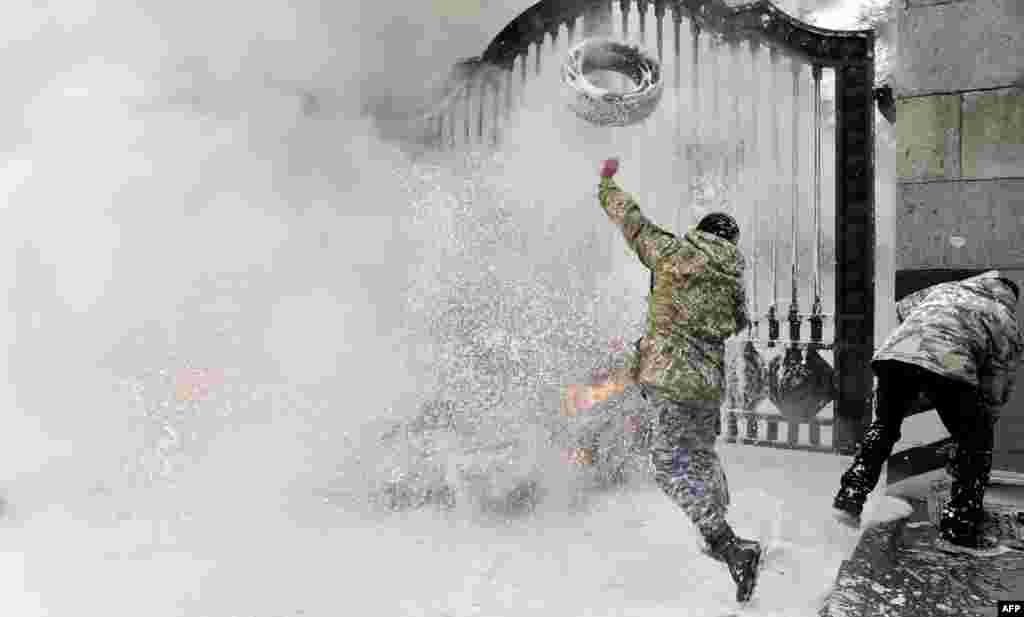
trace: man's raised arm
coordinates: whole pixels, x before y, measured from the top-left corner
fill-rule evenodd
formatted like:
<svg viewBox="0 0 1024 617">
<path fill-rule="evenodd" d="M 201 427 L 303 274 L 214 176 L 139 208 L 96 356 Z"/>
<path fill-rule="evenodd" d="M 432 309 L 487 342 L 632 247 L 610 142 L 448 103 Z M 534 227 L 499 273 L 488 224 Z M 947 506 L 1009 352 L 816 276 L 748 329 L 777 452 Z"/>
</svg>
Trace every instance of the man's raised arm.
<svg viewBox="0 0 1024 617">
<path fill-rule="evenodd" d="M 644 216 L 635 200 L 630 195 L 619 188 L 613 177 L 618 169 L 618 159 L 607 159 L 602 166 L 598 195 L 600 204 L 612 222 L 620 228 L 627 243 L 648 269 L 653 269 L 659 257 L 678 241 L 674 235 L 656 225 Z"/>
</svg>

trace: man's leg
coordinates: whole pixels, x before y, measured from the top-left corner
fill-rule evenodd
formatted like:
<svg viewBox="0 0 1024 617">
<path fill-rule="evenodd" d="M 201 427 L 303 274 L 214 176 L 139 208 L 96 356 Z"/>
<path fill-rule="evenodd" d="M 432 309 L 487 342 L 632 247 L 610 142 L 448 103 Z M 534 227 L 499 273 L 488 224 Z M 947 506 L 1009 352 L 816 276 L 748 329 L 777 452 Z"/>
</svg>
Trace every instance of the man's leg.
<svg viewBox="0 0 1024 617">
<path fill-rule="evenodd" d="M 990 477 L 994 439 L 994 428 L 997 418 L 981 401 L 977 387 L 934 376 L 931 386 L 939 415 L 947 429 L 958 443 L 950 470 L 953 480 L 950 500 L 943 509 L 940 524 L 940 534 L 943 539 L 954 544 L 971 548 L 982 548 L 983 499 Z"/>
<path fill-rule="evenodd" d="M 716 410 L 712 404 L 693 403 L 689 404 L 666 400 L 649 394 L 649 400 L 655 408 L 659 421 L 651 448 L 651 456 L 657 484 L 687 515 L 705 538 L 713 535 L 725 525 L 725 514 L 730 499 L 723 481 L 724 476 L 719 458 L 714 450 Z"/>
<path fill-rule="evenodd" d="M 702 402 L 683 403 L 666 400 L 647 392 L 647 398 L 658 418 L 658 424 L 651 448 L 651 458 L 657 484 L 687 515 L 697 528 L 706 546 L 705 554 L 726 564 L 737 587 L 736 599 L 741 602 L 749 600 L 755 588 L 762 547 L 756 542 L 738 538 L 728 524 L 725 517 L 729 501 L 729 493 L 721 463 L 714 449 L 716 434 L 716 419 L 720 416 L 719 404 Z"/>
<path fill-rule="evenodd" d="M 858 446 L 853 463 L 841 478 L 841 487 L 832 505 L 845 516 L 850 524 L 859 524 L 859 518 L 868 495 L 876 486 L 884 464 L 901 435 L 900 430 L 905 413 L 916 399 L 921 383 L 922 370 L 915 366 L 898 362 L 880 362 L 876 369 L 877 381 L 875 420 L 866 430 Z"/>
</svg>

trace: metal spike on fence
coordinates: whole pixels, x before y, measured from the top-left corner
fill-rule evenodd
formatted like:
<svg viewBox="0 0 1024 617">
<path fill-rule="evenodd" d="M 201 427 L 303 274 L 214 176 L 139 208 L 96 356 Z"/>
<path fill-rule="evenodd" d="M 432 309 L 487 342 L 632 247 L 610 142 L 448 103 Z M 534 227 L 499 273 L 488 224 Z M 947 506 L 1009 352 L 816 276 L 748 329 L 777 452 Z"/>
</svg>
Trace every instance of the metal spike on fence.
<svg viewBox="0 0 1024 617">
<path fill-rule="evenodd" d="M 647 4 L 647 0 L 638 0 L 638 16 L 639 30 L 641 43 L 646 43 L 646 26 Z"/>
<path fill-rule="evenodd" d="M 682 16 L 680 7 L 673 5 L 673 18 L 674 28 L 673 32 L 674 62 L 674 88 L 671 94 L 673 106 L 673 135 L 675 152 L 673 163 L 675 167 L 679 165 L 679 154 L 683 144 L 682 90 L 681 61 L 681 28 Z M 682 221 L 682 204 L 677 204 L 676 209 L 676 223 L 675 230 L 677 234 L 683 234 Z"/>
<path fill-rule="evenodd" d="M 778 317 L 779 289 L 778 244 L 778 229 L 770 241 L 770 268 L 772 284 L 772 301 L 768 313 L 769 337 L 769 347 L 774 347 L 780 337 L 780 321 Z M 779 182 L 782 173 L 781 152 L 781 139 L 779 121 L 779 111 L 782 106 L 769 101 L 769 107 L 772 118 L 773 159 L 776 167 L 775 180 L 773 180 L 773 192 L 777 198 L 782 198 Z M 772 79 L 771 93 L 778 95 L 778 73 L 779 55 L 777 50 L 773 47 L 770 52 L 770 61 L 771 69 L 769 73 Z"/>
<path fill-rule="evenodd" d="M 479 97 L 477 120 L 477 136 L 478 143 L 482 144 L 484 135 L 484 120 L 485 114 L 486 92 L 487 91 L 485 78 L 481 76 L 478 99 Z"/>
<path fill-rule="evenodd" d="M 821 198 L 821 177 L 822 101 L 821 88 L 822 66 L 817 64 L 811 69 L 814 82 L 814 118 L 813 189 L 814 193 L 813 222 L 815 231 L 813 299 L 811 323 L 811 340 L 815 342 L 821 342 L 823 334 L 822 311 L 821 258 L 822 233 Z"/>
<path fill-rule="evenodd" d="M 753 317 L 752 331 L 755 339 L 760 337 L 759 291 L 758 287 L 759 249 L 758 232 L 760 225 L 760 212 L 761 198 L 760 194 L 761 164 L 759 153 L 759 133 L 757 101 L 761 99 L 759 91 L 751 99 L 751 122 L 752 126 L 750 151 L 753 159 L 753 168 L 757 170 L 755 183 L 757 187 L 752 198 L 753 218 L 753 223 L 751 231 L 752 249 L 750 258 L 752 266 L 752 302 L 751 313 Z M 752 83 L 760 84 L 757 64 L 759 57 L 760 46 L 756 39 L 750 41 L 750 53 L 752 73 Z"/>
<path fill-rule="evenodd" d="M 792 200 L 791 223 L 792 259 L 791 268 L 791 289 L 792 293 L 788 319 L 790 327 L 790 340 L 795 341 L 800 340 L 800 324 L 798 298 L 799 252 L 798 240 L 799 236 L 799 208 L 800 198 L 799 175 L 799 130 L 800 64 L 794 59 L 791 66 L 793 80 L 792 101 L 792 140 L 791 144 L 792 158 Z"/>
<path fill-rule="evenodd" d="M 702 113 L 700 91 L 700 66 L 701 28 L 697 22 L 691 18 L 692 50 L 691 99 L 691 115 L 693 123 L 693 138 L 691 146 L 696 149 L 699 143 L 701 124 L 699 120 Z M 699 166 L 694 169 L 694 174 L 700 174 Z M 698 162 L 700 157 L 696 156 L 694 151 L 693 159 Z"/>
<path fill-rule="evenodd" d="M 657 43 L 657 55 L 659 63 L 663 63 L 663 20 L 665 13 L 665 7 L 664 0 L 655 0 L 655 11 Z"/>
<path fill-rule="evenodd" d="M 681 88 L 681 69 L 680 65 L 681 51 L 681 35 L 682 9 L 676 5 L 672 5 L 673 27 L 674 57 L 674 82 L 677 94 Z"/>
<path fill-rule="evenodd" d="M 621 31 L 624 39 L 628 39 L 629 35 L 629 25 L 628 23 L 631 0 L 620 0 L 621 24 Z"/>
</svg>

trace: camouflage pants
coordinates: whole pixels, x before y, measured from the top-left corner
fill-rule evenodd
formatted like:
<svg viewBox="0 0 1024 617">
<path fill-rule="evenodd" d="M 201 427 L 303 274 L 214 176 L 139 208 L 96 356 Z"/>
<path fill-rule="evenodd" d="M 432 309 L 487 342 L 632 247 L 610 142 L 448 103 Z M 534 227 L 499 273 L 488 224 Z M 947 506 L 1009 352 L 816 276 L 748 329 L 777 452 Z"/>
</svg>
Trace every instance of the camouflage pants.
<svg viewBox="0 0 1024 617">
<path fill-rule="evenodd" d="M 662 398 L 645 386 L 644 393 L 657 424 L 651 448 L 651 459 L 655 472 L 655 479 L 660 488 L 683 510 L 706 539 L 722 528 L 730 498 L 726 479 L 719 459 L 714 449 L 720 415 L 720 404 L 700 401 L 679 402 Z"/>
</svg>

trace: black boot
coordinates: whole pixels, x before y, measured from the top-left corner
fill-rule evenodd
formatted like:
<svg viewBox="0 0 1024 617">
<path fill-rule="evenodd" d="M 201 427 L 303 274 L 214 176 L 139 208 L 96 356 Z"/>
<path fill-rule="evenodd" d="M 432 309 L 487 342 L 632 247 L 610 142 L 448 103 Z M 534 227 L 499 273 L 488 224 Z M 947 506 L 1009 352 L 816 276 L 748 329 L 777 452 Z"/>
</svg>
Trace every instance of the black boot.
<svg viewBox="0 0 1024 617">
<path fill-rule="evenodd" d="M 861 516 L 864 503 L 866 499 L 866 494 L 851 488 L 843 487 L 837 494 L 833 502 L 833 515 L 836 520 L 849 527 L 855 528 L 859 528 L 861 521 Z"/>
<path fill-rule="evenodd" d="M 878 482 L 883 466 L 891 451 L 894 443 L 881 424 L 875 423 L 867 428 L 862 439 L 858 445 L 858 449 L 851 467 L 841 477 L 841 488 L 834 499 L 833 507 L 836 511 L 836 516 L 840 521 L 852 526 L 858 526 L 865 501 Z"/>
<path fill-rule="evenodd" d="M 727 524 L 723 529 L 706 536 L 706 554 L 726 565 L 737 587 L 735 599 L 739 602 L 747 602 L 751 597 L 756 586 L 763 551 L 759 542 L 737 537 Z"/>
<path fill-rule="evenodd" d="M 955 459 L 949 467 L 953 480 L 950 499 L 943 509 L 940 522 L 940 536 L 943 546 L 951 550 L 960 549 L 968 553 L 982 555 L 997 549 L 993 541 L 983 537 L 983 522 L 984 518 L 983 499 L 989 480 L 992 458 L 991 452 L 970 452 L 958 451 Z"/>
</svg>

